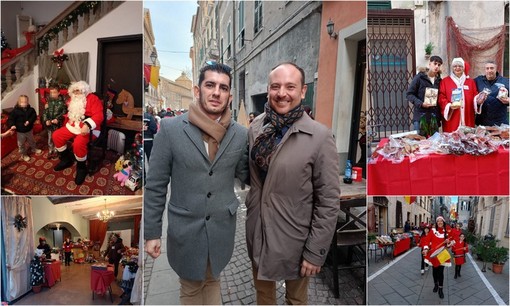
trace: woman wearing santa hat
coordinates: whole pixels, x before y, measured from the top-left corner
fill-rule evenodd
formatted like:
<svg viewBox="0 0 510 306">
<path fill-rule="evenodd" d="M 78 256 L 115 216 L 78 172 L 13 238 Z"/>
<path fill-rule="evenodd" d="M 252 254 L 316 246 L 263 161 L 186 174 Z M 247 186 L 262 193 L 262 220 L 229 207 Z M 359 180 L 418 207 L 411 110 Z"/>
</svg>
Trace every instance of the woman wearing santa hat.
<svg viewBox="0 0 510 306">
<path fill-rule="evenodd" d="M 452 59 L 451 68 L 452 73 L 441 81 L 439 89 L 439 104 L 443 118 L 442 124 L 443 128 L 443 132 L 452 132 L 458 129 L 459 126 L 466 126 L 475 127 L 475 114 L 481 114 L 481 106 L 485 99 L 485 95 L 479 95 L 474 80 L 466 76 L 465 70 L 466 68 L 465 62 L 461 57 Z"/>
<path fill-rule="evenodd" d="M 465 263 L 465 255 L 468 251 L 468 245 L 465 241 L 465 236 L 462 232 L 459 237 L 459 239 L 452 247 L 452 251 L 454 255 L 455 267 L 455 273 L 454 278 L 457 279 L 457 277 L 461 277 L 460 273 L 462 265 Z"/>
<path fill-rule="evenodd" d="M 420 238 L 420 245 L 419 245 L 422 249 L 423 252 L 425 244 L 424 246 L 425 241 L 424 237 L 425 237 L 429 234 L 430 230 L 430 226 L 429 224 L 425 224 Z M 422 252 L 421 257 L 421 274 L 423 275 L 426 270 L 427 272 L 429 265 L 424 262 L 425 257 L 424 256 Z"/>
<path fill-rule="evenodd" d="M 438 216 L 436 219 L 436 225 L 431 230 L 427 236 L 423 237 L 423 254 L 425 257 L 424 262 L 434 267 L 433 268 L 433 273 L 434 287 L 433 292 L 438 292 L 440 299 L 444 298 L 443 288 L 444 272 L 444 266 L 451 266 L 451 257 L 446 249 L 450 247 L 456 242 L 448 240 L 448 234 L 445 226 L 445 222 L 443 216 Z"/>
</svg>

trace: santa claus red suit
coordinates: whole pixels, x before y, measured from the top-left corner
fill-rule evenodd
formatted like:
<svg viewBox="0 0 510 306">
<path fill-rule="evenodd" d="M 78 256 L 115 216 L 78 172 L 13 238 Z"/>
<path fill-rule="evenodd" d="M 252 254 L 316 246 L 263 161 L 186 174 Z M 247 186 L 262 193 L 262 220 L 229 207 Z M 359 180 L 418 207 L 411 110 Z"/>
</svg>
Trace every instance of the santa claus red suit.
<svg viewBox="0 0 510 306">
<path fill-rule="evenodd" d="M 86 165 L 87 153 L 88 151 L 87 146 L 90 139 L 90 130 L 96 138 L 99 135 L 101 124 L 103 120 L 103 104 L 97 96 L 91 93 L 89 85 L 82 80 L 71 85 L 68 90 L 70 96 L 70 100 L 68 104 L 68 114 L 67 121 L 64 126 L 53 133 L 52 138 L 57 151 L 59 152 L 60 162 L 54 169 L 56 172 L 72 166 L 74 159 L 71 152 L 67 147 L 67 142 L 73 138 L 73 150 L 74 156 L 78 162 L 75 181 L 77 185 L 82 184 L 85 179 L 87 171 Z"/>
<path fill-rule="evenodd" d="M 437 256 L 441 250 L 446 250 L 447 246 L 445 231 L 445 227 L 432 227 L 428 235 L 422 238 L 422 244 L 424 250 L 428 250 L 427 254 L 424 260 L 426 263 L 435 267 L 442 266 L 451 266 L 451 258 L 443 260 L 444 257 Z"/>
<path fill-rule="evenodd" d="M 478 94 L 476 83 L 473 79 L 467 78 L 464 72 L 459 78 L 453 73 L 441 80 L 439 91 L 439 104 L 443 120 L 442 122 L 443 132 L 452 132 L 458 129 L 459 126 L 466 126 L 475 127 L 475 113 L 478 114 L 481 112 L 481 106 L 477 106 L 476 97 Z M 461 103 L 460 108 L 452 109 L 452 96 L 459 96 Z M 462 58 L 454 58 L 452 64 L 465 66 L 464 62 Z M 457 92 L 453 92 L 458 89 L 460 89 Z"/>
</svg>

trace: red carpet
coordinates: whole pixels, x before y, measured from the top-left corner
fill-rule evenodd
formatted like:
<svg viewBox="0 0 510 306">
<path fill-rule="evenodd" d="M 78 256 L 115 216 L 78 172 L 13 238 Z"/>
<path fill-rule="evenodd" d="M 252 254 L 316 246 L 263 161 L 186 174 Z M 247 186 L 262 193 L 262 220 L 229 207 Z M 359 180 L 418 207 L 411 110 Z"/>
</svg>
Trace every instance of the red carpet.
<svg viewBox="0 0 510 306">
<path fill-rule="evenodd" d="M 1 185 L 4 192 L 20 195 L 133 195 L 136 193 L 125 187 L 121 187 L 119 182 L 112 177 L 115 172 L 114 166 L 118 156 L 115 152 L 107 150 L 105 159 L 103 161 L 100 169 L 92 175 L 88 175 L 85 181 L 82 185 L 78 186 L 73 182 L 76 174 L 76 163 L 70 168 L 57 172 L 53 170 L 54 166 L 59 162 L 59 159 L 48 159 L 47 137 L 45 133 L 34 136 L 38 147 L 44 151 L 40 154 L 30 153 L 30 160 L 26 162 L 20 158 L 20 154 L 17 149 L 10 153 L 1 160 Z"/>
</svg>

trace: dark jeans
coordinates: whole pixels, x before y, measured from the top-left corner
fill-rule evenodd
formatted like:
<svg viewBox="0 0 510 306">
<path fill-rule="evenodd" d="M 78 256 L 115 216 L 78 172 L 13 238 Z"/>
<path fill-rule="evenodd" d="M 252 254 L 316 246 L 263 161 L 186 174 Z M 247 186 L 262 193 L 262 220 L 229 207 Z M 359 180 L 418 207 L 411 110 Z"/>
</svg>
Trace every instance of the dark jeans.
<svg viewBox="0 0 510 306">
<path fill-rule="evenodd" d="M 65 263 L 66 267 L 68 265 L 70 265 L 71 259 L 71 252 L 65 252 Z"/>
<path fill-rule="evenodd" d="M 115 278 L 117 278 L 118 272 L 118 268 L 120 260 L 121 259 L 117 260 L 113 260 L 111 259 L 110 258 L 109 263 L 114 265 L 114 274 Z"/>
<path fill-rule="evenodd" d="M 441 265 L 437 267 L 433 267 L 433 274 L 434 284 L 438 284 L 440 286 L 438 287 L 443 287 L 444 273 L 444 266 L 441 266 Z"/>
</svg>

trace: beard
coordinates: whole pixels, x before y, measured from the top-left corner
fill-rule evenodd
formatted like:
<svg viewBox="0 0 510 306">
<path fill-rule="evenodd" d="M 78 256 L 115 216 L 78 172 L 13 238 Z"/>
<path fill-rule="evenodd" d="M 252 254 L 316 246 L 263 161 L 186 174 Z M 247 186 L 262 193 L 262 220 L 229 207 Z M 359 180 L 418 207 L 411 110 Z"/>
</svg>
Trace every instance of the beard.
<svg viewBox="0 0 510 306">
<path fill-rule="evenodd" d="M 78 122 L 85 118 L 84 114 L 85 114 L 86 103 L 87 103 L 85 95 L 81 94 L 75 95 L 76 94 L 71 94 L 71 101 L 68 107 L 68 117 L 71 122 Z"/>
</svg>

